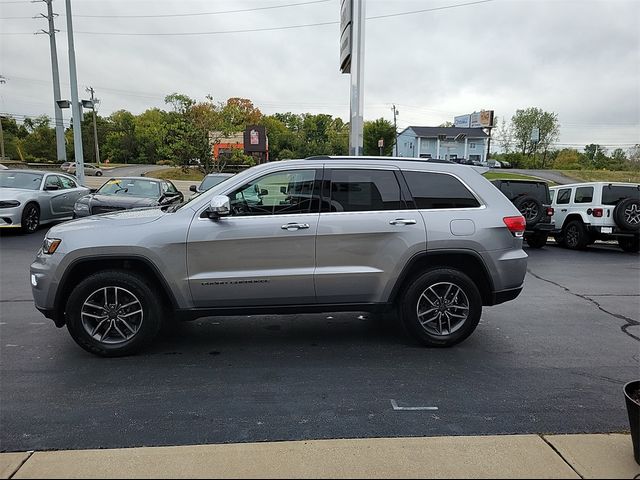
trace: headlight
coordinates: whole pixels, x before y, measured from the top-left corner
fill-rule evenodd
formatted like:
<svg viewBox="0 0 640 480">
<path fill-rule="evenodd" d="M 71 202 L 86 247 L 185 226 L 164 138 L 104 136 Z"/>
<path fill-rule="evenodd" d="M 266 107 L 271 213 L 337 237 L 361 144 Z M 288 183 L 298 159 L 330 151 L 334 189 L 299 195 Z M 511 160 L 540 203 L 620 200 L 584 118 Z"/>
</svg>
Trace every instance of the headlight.
<svg viewBox="0 0 640 480">
<path fill-rule="evenodd" d="M 16 200 L 2 200 L 4 201 L 0 201 L 0 208 L 11 208 L 20 206 L 20 202 Z"/>
<path fill-rule="evenodd" d="M 89 211 L 89 207 L 87 204 L 81 203 L 77 203 L 74 205 L 74 209 L 77 211 Z"/>
<path fill-rule="evenodd" d="M 56 251 L 62 240 L 61 239 L 49 238 L 45 238 L 42 248 L 43 253 L 48 254 L 52 254 Z"/>
</svg>

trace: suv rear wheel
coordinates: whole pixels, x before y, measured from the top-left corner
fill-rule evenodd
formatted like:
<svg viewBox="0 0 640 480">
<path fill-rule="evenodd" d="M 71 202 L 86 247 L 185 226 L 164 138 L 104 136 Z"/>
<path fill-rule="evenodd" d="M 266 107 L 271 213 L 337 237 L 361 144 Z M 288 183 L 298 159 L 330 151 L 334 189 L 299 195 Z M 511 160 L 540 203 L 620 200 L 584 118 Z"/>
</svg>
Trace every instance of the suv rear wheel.
<svg viewBox="0 0 640 480">
<path fill-rule="evenodd" d="M 563 232 L 564 245 L 568 248 L 577 250 L 584 249 L 589 242 L 589 238 L 588 233 L 582 222 L 578 220 L 573 220 L 564 227 Z"/>
<path fill-rule="evenodd" d="M 82 280 L 72 292 L 67 302 L 65 315 L 67 327 L 74 340 L 85 350 L 98 355 L 111 357 L 127 355 L 135 353 L 148 344 L 156 337 L 162 323 L 160 301 L 153 289 L 143 278 L 123 271 L 114 270 L 96 273 Z"/>
<path fill-rule="evenodd" d="M 526 235 L 525 239 L 530 248 L 540 248 L 544 247 L 547 243 L 547 239 L 548 237 L 547 233 L 532 233 L 534 234 Z"/>
<path fill-rule="evenodd" d="M 429 271 L 416 278 L 408 287 L 402 299 L 401 310 L 402 320 L 409 333 L 424 345 L 432 347 L 448 347 L 456 344 L 467 338 L 476 328 L 482 312 L 482 300 L 478 289 L 472 280 L 465 274 L 457 270 L 444 268 Z"/>
</svg>

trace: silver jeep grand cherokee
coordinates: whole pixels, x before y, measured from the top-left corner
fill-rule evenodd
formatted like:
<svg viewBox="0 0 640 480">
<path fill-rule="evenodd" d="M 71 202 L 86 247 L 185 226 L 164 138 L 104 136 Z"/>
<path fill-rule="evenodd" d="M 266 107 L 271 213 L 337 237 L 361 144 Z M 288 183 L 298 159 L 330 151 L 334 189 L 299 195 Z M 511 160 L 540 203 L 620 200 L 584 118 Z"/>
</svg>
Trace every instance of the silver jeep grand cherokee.
<svg viewBox="0 0 640 480">
<path fill-rule="evenodd" d="M 164 323 L 215 315 L 348 311 L 395 311 L 413 337 L 428 346 L 451 346 L 467 338 L 477 326 L 483 305 L 495 305 L 515 298 L 523 287 L 527 256 L 521 246 L 526 222 L 509 200 L 487 180 L 468 166 L 395 158 L 312 157 L 308 159 L 267 163 L 245 171 L 180 206 L 141 209 L 76 220 L 51 228 L 30 270 L 35 306 L 59 327 L 66 325 L 74 340 L 87 351 L 107 357 L 134 353 L 152 341 Z"/>
</svg>

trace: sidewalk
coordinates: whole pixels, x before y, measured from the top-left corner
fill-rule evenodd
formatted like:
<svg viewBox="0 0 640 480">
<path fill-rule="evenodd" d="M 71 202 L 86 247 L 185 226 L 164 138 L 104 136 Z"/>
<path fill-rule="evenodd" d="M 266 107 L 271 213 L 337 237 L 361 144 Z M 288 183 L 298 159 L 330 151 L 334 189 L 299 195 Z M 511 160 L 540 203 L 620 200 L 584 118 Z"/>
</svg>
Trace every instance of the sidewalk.
<svg viewBox="0 0 640 480">
<path fill-rule="evenodd" d="M 330 440 L 140 448 L 125 449 L 11 453 L 0 453 L 0 478 L 10 478 L 269 478 L 533 478 L 633 478 L 640 473 L 640 466 L 634 462 L 630 436 L 626 434 L 585 434 L 581 435 L 531 435 Z"/>
</svg>

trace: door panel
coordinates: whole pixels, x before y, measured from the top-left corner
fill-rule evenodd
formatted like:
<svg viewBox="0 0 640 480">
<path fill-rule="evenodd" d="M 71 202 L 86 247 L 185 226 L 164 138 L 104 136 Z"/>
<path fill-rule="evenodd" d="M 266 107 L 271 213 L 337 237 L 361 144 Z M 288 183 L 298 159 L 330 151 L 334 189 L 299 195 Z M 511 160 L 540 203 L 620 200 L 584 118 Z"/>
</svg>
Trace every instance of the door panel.
<svg viewBox="0 0 640 480">
<path fill-rule="evenodd" d="M 321 213 L 318 227 L 317 246 L 316 291 L 319 303 L 365 303 L 386 301 L 385 292 L 390 291 L 389 282 L 398 277 L 404 266 L 413 255 L 426 249 L 426 236 L 423 218 L 417 210 L 399 210 L 395 211 L 339 213 Z"/>
<path fill-rule="evenodd" d="M 319 217 L 319 179 L 322 171 L 302 168 L 273 172 L 254 179 L 231 192 L 225 192 L 229 198 L 231 214 L 215 221 L 197 214 L 189 229 L 187 251 L 187 267 L 193 300 L 196 307 L 282 305 L 315 303 L 314 273 L 315 265 L 315 240 Z"/>
<path fill-rule="evenodd" d="M 415 209 L 410 209 L 403 197 L 398 179 L 399 170 L 391 167 L 369 168 L 348 167 L 327 172 L 323 197 L 323 211 L 320 216 L 316 246 L 316 293 L 319 303 L 365 303 L 386 301 L 394 279 L 398 277 L 403 267 L 414 254 L 426 250 L 426 236 L 423 219 Z"/>
<path fill-rule="evenodd" d="M 45 181 L 45 187 L 48 185 L 54 185 L 58 186 L 59 190 L 47 190 L 43 191 L 43 196 L 48 204 L 48 208 L 42 209 L 42 220 L 63 218 L 69 215 L 66 206 L 68 203 L 68 190 L 63 189 L 62 183 L 57 175 L 48 175 Z"/>
<path fill-rule="evenodd" d="M 233 217 L 227 217 L 214 221 L 207 218 L 194 218 L 188 234 L 187 265 L 191 292 L 195 307 L 246 306 L 313 303 L 315 299 L 313 276 L 315 264 L 315 243 L 319 214 L 315 214 Z M 285 227 L 293 223 L 309 227 L 303 228 Z"/>
</svg>

